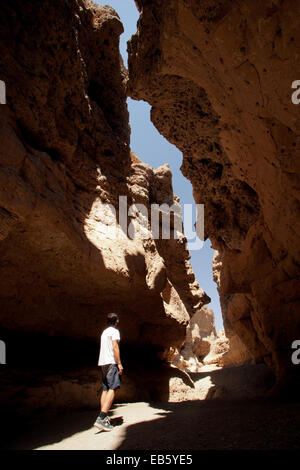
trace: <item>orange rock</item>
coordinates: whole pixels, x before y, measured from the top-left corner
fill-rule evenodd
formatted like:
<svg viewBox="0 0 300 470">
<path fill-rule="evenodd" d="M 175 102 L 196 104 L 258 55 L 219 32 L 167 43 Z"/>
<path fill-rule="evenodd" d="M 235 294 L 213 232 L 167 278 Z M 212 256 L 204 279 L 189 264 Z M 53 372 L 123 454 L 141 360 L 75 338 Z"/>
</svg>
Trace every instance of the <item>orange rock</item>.
<svg viewBox="0 0 300 470">
<path fill-rule="evenodd" d="M 128 357 L 132 351 L 143 362 L 149 351 L 150 358 L 170 347 L 180 347 L 184 340 L 189 318 L 195 307 L 206 303 L 210 300 L 195 280 L 188 258 L 184 234 L 179 239 L 157 240 L 150 236 L 150 216 L 145 220 L 149 239 L 132 239 L 124 234 L 124 227 L 117 224 L 119 196 L 127 196 L 128 207 L 142 202 L 148 210 L 152 203 L 180 204 L 173 192 L 171 174 L 168 164 L 155 170 L 143 163 L 130 150 L 130 132 L 126 99 L 127 73 L 119 53 L 119 37 L 124 29 L 117 14 L 111 7 L 101 7 L 89 1 L 66 0 L 46 0 L 42 3 L 14 0 L 3 5 L 1 12 L 0 43 L 0 61 L 1 79 L 6 82 L 7 104 L 0 107 L 0 321 L 3 335 L 9 336 L 8 363 L 21 357 L 30 369 L 41 363 L 45 370 L 49 367 L 75 367 L 97 363 L 100 330 L 105 326 L 107 312 L 119 312 L 123 355 Z M 138 215 L 132 213 L 128 219 L 136 222 Z"/>
<path fill-rule="evenodd" d="M 264 360 L 275 370 L 279 387 L 292 385 L 300 373 L 291 360 L 291 345 L 294 339 L 300 338 L 299 295 L 299 268 L 300 262 L 299 239 L 300 230 L 299 203 L 299 108 L 291 102 L 291 83 L 299 77 L 299 56 L 298 51 L 300 6 L 286 0 L 278 4 L 254 1 L 237 5 L 229 2 L 169 0 L 163 2 L 138 0 L 140 14 L 138 32 L 129 42 L 129 93 L 132 98 L 146 100 L 152 105 L 151 118 L 160 133 L 183 152 L 182 172 L 193 184 L 195 202 L 205 204 L 205 233 L 219 253 L 219 288 L 225 327 L 238 335 L 257 361 Z"/>
</svg>

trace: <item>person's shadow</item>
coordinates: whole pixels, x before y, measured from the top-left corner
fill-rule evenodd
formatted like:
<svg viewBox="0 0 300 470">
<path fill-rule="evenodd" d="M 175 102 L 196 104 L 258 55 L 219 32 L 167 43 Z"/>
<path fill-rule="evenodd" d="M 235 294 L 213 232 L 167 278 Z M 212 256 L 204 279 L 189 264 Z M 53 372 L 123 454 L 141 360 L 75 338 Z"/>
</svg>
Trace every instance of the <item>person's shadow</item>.
<svg viewBox="0 0 300 470">
<path fill-rule="evenodd" d="M 123 424 L 124 420 L 122 416 L 117 416 L 116 417 L 112 417 L 111 416 L 110 421 L 113 426 L 119 426 Z"/>
</svg>

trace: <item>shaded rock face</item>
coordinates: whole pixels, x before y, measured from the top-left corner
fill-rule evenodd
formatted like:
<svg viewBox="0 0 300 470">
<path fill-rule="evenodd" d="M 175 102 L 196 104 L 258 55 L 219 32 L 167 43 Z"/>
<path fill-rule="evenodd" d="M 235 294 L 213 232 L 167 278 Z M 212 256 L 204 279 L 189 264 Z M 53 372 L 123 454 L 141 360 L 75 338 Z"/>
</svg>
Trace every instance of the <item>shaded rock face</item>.
<svg viewBox="0 0 300 470">
<path fill-rule="evenodd" d="M 85 233 L 85 224 L 96 196 L 109 197 L 107 188 L 118 185 L 126 189 L 126 178 L 130 165 L 128 118 L 125 101 L 124 81 L 126 76 L 119 59 L 118 43 L 122 25 L 112 9 L 86 9 L 83 2 L 48 2 L 38 5 L 34 2 L 11 2 L 5 5 L 1 17 L 1 77 L 7 84 L 7 106 L 1 106 L 1 228 L 2 241 L 1 246 L 1 323 L 3 328 L 28 330 L 50 334 L 64 334 L 67 328 L 70 335 L 88 336 L 97 325 L 106 301 L 100 286 L 111 290 L 115 276 L 109 271 L 104 279 L 105 266 L 103 256 L 88 239 Z M 116 162 L 123 163 L 125 171 L 118 170 Z M 103 306 L 96 307 L 101 298 Z"/>
<path fill-rule="evenodd" d="M 144 164 L 130 151 L 129 142 L 130 133 L 126 100 L 127 73 L 119 53 L 119 36 L 123 30 L 119 17 L 111 7 L 101 7 L 84 0 L 48 0 L 39 3 L 14 0 L 2 5 L 0 23 L 0 79 L 6 82 L 7 104 L 0 108 L 0 267 L 1 339 L 7 340 L 7 366 L 34 368 L 34 364 L 55 367 L 95 364 L 98 358 L 99 333 L 105 325 L 107 312 L 119 312 L 123 355 L 149 350 L 150 356 L 171 346 L 180 347 L 184 339 L 190 314 L 210 300 L 196 282 L 190 263 L 183 233 L 177 240 L 131 239 L 125 232 L 126 226 L 114 223 L 119 220 L 119 196 L 126 196 L 125 208 L 142 202 L 148 209 L 152 203 L 180 203 L 173 193 L 170 169 L 167 165 L 156 170 Z M 127 218 L 133 223 L 140 219 L 136 209 Z M 150 234 L 150 218 L 146 215 L 146 229 Z M 111 237 L 114 229 L 119 238 Z"/>
<path fill-rule="evenodd" d="M 291 100 L 291 84 L 299 75 L 299 55 L 296 48 L 299 41 L 299 6 L 288 0 L 281 1 L 249 2 L 178 0 L 155 1 L 137 0 L 140 14 L 138 33 L 129 42 L 129 93 L 132 98 L 146 100 L 152 105 L 151 118 L 157 129 L 183 152 L 182 172 L 193 183 L 195 202 L 205 204 L 205 233 L 218 253 L 218 268 L 214 275 L 220 279 L 218 285 L 226 329 L 239 336 L 257 361 L 263 360 L 275 370 L 278 384 L 286 385 L 298 375 L 297 368 L 291 361 L 291 343 L 300 336 L 299 297 L 299 234 L 300 230 L 299 193 L 299 129 L 298 110 Z"/>
<path fill-rule="evenodd" d="M 217 250 L 215 253 L 212 264 L 213 270 L 213 278 L 217 285 L 218 292 L 219 292 L 224 324 L 224 329 L 220 336 L 222 341 L 225 337 L 228 344 L 228 349 L 224 355 L 221 358 L 219 363 L 224 366 L 245 364 L 253 362 L 261 362 L 261 345 L 251 322 L 246 318 L 250 316 L 249 305 L 246 303 L 246 296 L 239 294 L 235 294 L 233 302 L 233 296 L 229 297 L 222 294 L 220 286 L 220 274 L 222 266 L 221 258 Z M 236 313 L 238 318 L 245 317 L 244 322 L 238 323 L 238 329 L 236 332 L 234 317 L 231 316 L 232 308 L 238 299 L 242 300 L 242 298 L 245 302 L 238 304 Z M 227 308 L 229 298 L 231 300 L 230 305 L 230 309 Z"/>
</svg>

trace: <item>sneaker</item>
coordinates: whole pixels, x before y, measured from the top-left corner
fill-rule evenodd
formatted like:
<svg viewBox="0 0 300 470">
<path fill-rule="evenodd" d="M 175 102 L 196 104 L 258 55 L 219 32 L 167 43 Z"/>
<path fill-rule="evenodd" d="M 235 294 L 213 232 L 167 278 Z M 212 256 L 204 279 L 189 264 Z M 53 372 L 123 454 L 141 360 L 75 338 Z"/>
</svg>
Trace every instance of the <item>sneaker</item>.
<svg viewBox="0 0 300 470">
<path fill-rule="evenodd" d="M 99 415 L 96 421 L 95 420 L 94 426 L 101 430 L 107 431 L 111 431 L 113 428 L 113 427 L 110 423 L 108 416 L 103 419 L 99 418 L 101 417 Z"/>
</svg>

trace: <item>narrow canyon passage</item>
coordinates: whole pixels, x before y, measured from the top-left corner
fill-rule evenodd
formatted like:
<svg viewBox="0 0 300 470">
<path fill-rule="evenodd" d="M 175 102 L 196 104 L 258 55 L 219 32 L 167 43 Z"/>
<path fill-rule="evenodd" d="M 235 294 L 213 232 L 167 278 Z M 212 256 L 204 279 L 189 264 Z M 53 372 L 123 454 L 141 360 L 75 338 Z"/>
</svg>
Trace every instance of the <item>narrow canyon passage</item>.
<svg viewBox="0 0 300 470">
<path fill-rule="evenodd" d="M 7 351 L 1 366 L 0 412 L 7 436 L 1 445 L 13 448 L 143 449 L 142 434 L 148 435 L 150 449 L 179 449 L 179 423 L 184 421 L 199 438 L 185 437 L 184 448 L 299 448 L 299 356 L 291 345 L 300 343 L 299 288 L 299 123 L 296 106 L 291 99 L 291 85 L 300 66 L 295 44 L 299 41 L 299 19 L 287 0 L 280 2 L 225 2 L 186 0 L 132 0 L 139 16 L 137 27 L 128 44 L 128 65 L 120 56 L 120 37 L 124 28 L 115 9 L 85 0 L 46 0 L 42 2 L 14 0 L 3 5 L 0 22 L 0 79 L 5 85 L 5 101 L 0 108 L 0 339 Z M 181 173 L 192 183 L 194 202 L 205 207 L 204 239 L 210 240 L 216 255 L 210 268 L 192 262 L 183 230 L 176 230 L 175 221 L 180 205 L 167 154 L 162 165 L 151 165 L 133 152 L 127 99 L 150 103 L 151 119 L 158 132 L 182 153 Z M 107 442 L 91 428 L 99 399 L 100 379 L 98 365 L 99 335 L 111 310 L 120 315 L 121 350 L 125 373 L 112 416 L 116 425 Z M 213 311 L 209 307 L 210 297 L 199 281 L 199 272 L 211 270 L 218 290 L 225 331 L 216 331 Z M 168 222 L 172 237 L 164 238 L 153 235 L 151 210 L 158 206 L 158 232 L 162 233 L 164 208 L 173 207 L 173 218 Z M 13 426 L 16 421 L 22 425 L 23 437 Z M 146 237 L 130 237 L 133 231 L 146 233 Z M 49 419 L 49 428 L 39 426 L 44 419 Z M 229 421 L 233 426 L 227 436 Z"/>
</svg>

